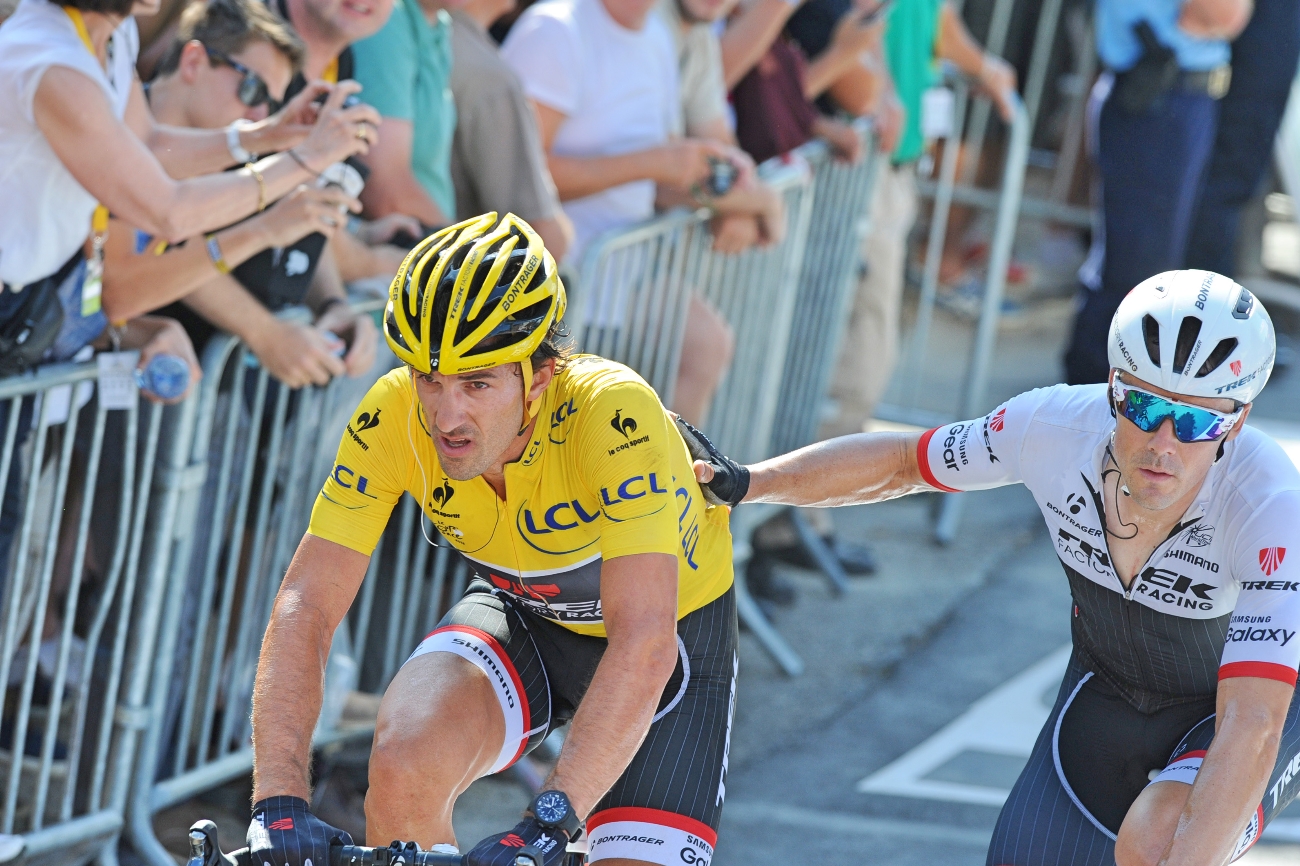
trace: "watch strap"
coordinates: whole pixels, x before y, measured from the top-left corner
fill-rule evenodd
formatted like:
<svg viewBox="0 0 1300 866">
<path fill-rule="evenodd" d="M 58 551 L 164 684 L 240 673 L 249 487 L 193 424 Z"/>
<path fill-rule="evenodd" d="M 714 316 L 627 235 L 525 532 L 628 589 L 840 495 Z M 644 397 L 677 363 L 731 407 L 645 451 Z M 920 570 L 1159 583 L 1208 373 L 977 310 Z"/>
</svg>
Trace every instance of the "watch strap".
<svg viewBox="0 0 1300 866">
<path fill-rule="evenodd" d="M 548 790 L 538 794 L 529 810 L 535 819 L 544 826 L 557 828 L 565 832 L 570 841 L 574 841 L 581 834 L 584 822 L 578 817 L 565 793 L 557 790 Z M 538 815 L 535 806 L 536 800 L 546 794 L 558 794 L 563 797 L 567 806 L 566 817 L 557 823 L 546 822 Z"/>
</svg>

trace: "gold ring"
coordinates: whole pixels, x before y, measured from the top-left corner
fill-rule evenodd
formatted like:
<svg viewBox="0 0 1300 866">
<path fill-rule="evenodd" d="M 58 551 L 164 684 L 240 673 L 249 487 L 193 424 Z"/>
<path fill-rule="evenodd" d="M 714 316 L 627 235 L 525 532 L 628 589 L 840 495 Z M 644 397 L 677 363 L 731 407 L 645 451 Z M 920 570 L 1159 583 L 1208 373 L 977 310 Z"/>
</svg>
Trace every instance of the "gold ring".
<svg viewBox="0 0 1300 866">
<path fill-rule="evenodd" d="M 356 130 L 356 137 L 359 139 L 367 139 L 366 125 L 363 123 L 358 123 Z"/>
</svg>

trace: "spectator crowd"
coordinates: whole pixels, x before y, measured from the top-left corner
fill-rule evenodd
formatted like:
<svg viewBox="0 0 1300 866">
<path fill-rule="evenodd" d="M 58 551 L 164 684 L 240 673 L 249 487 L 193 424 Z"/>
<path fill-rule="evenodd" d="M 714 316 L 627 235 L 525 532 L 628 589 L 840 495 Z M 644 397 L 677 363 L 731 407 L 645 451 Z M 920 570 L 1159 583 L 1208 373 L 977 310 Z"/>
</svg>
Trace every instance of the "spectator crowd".
<svg viewBox="0 0 1300 866">
<path fill-rule="evenodd" d="M 941 60 L 961 71 L 1009 119 L 1018 82 L 1015 68 L 977 44 L 951 0 L 545 0 L 521 8 L 517 0 L 0 0 L 0 321 L 0 376 L 106 351 L 138 350 L 141 369 L 159 354 L 180 357 L 196 383 L 203 346 L 217 330 L 237 334 L 272 377 L 292 387 L 363 375 L 385 361 L 374 318 L 353 312 L 349 296 L 382 293 L 408 248 L 433 230 L 487 211 L 512 212 L 532 223 L 556 258 L 577 271 L 598 237 L 678 205 L 709 210 L 714 249 L 724 255 L 779 242 L 786 230 L 782 198 L 761 180 L 756 165 L 820 136 L 843 161 L 860 161 L 864 145 L 850 121 L 869 116 L 887 163 L 877 178 L 860 280 L 832 393 L 837 411 L 824 433 L 855 432 L 869 419 L 893 368 L 909 236 L 918 212 L 917 165 L 929 145 L 923 114 Z M 1223 238 L 1235 231 L 1235 212 L 1259 179 L 1300 52 L 1295 2 L 1260 0 L 1253 5 L 1247 0 L 1096 0 L 1097 49 L 1104 66 L 1089 117 L 1103 196 L 1067 369 L 1070 381 L 1092 381 L 1105 366 L 1100 334 L 1124 291 L 1153 272 L 1201 262 L 1228 272 Z M 730 327 L 703 299 L 693 298 L 688 312 L 673 409 L 701 421 L 732 354 Z M 867 552 L 836 549 L 846 563 L 869 571 Z M 311 323 L 276 317 L 282 308 L 308 307 Z M 18 485 L 9 484 L 3 507 L 11 517 Z"/>
</svg>

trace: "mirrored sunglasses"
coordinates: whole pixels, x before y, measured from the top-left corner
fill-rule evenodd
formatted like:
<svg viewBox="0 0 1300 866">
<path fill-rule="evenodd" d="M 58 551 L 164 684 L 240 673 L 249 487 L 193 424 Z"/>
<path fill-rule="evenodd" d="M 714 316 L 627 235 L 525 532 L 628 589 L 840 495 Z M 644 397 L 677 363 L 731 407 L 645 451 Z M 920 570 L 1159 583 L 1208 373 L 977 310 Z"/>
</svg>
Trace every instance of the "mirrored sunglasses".
<svg viewBox="0 0 1300 866">
<path fill-rule="evenodd" d="M 1166 419 L 1171 419 L 1176 437 L 1180 442 L 1187 443 L 1214 441 L 1227 434 L 1240 419 L 1243 409 L 1228 414 L 1168 399 L 1123 382 L 1117 376 L 1112 387 L 1112 395 L 1119 412 L 1144 432 L 1155 432 Z"/>
</svg>

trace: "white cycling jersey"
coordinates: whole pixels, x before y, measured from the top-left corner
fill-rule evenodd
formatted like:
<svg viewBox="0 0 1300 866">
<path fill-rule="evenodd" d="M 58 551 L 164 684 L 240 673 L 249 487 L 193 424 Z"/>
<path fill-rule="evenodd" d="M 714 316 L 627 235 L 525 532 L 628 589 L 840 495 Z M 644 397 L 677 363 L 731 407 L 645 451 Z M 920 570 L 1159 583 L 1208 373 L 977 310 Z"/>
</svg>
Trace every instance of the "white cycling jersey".
<svg viewBox="0 0 1300 866">
<path fill-rule="evenodd" d="M 1039 505 L 1068 578 L 1075 604 L 1072 619 L 1075 650 L 1138 709 L 1148 712 L 1216 691 L 1217 680 L 1239 676 L 1264 677 L 1295 685 L 1300 657 L 1300 473 L 1273 439 L 1246 426 L 1211 469 L 1194 503 L 1125 589 L 1111 565 L 1105 532 L 1103 486 L 1121 483 L 1113 470 L 1103 480 L 1107 449 L 1115 424 L 1103 385 L 1057 386 L 1020 394 L 982 418 L 929 430 L 920 440 L 918 460 L 925 481 L 943 491 L 979 490 L 1020 482 L 1030 490 Z"/>
</svg>

